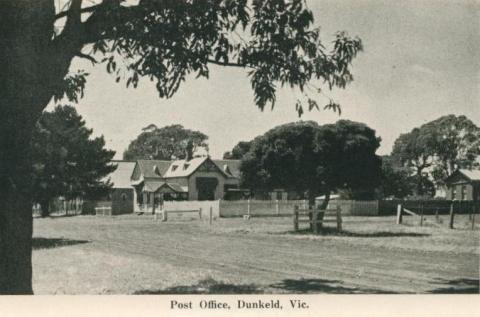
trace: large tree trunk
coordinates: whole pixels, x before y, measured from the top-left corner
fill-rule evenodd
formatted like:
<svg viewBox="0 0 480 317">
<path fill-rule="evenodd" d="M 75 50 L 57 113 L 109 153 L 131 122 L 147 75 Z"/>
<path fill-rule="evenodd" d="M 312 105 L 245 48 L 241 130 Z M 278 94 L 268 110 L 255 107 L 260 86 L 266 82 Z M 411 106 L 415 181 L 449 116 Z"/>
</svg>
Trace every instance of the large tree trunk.
<svg viewBox="0 0 480 317">
<path fill-rule="evenodd" d="M 51 98 L 56 86 L 63 78 L 68 70 L 67 58 L 62 60 L 54 54 L 56 47 L 52 46 L 53 22 L 55 11 L 53 0 L 0 0 L 0 294 L 32 294 L 31 278 L 32 274 L 31 258 L 32 236 L 31 161 L 31 137 L 36 121 Z"/>
<path fill-rule="evenodd" d="M 5 117 L 2 112 L 2 123 L 0 131 L 0 219 L 0 294 L 32 294 L 31 282 L 32 270 L 31 266 L 32 226 L 32 204 L 30 192 L 30 146 L 31 122 L 23 122 L 23 118 L 15 116 Z"/>
</svg>

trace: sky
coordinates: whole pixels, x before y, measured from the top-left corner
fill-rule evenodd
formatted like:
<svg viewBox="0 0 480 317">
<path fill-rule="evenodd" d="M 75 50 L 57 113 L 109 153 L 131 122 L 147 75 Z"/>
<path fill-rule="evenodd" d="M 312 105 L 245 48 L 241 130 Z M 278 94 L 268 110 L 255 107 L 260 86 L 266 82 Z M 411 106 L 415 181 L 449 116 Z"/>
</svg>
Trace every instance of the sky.
<svg viewBox="0 0 480 317">
<path fill-rule="evenodd" d="M 336 31 L 344 30 L 363 39 L 364 51 L 355 59 L 352 70 L 355 81 L 344 90 L 327 91 L 326 94 L 342 105 L 342 116 L 328 110 L 306 112 L 300 120 L 314 120 L 321 124 L 346 119 L 365 123 L 376 131 L 382 140 L 378 154 L 389 154 L 396 137 L 422 124 L 448 114 L 465 115 L 480 126 L 480 1 L 434 0 L 407 1 L 365 0 L 327 0 L 307 0 L 307 4 L 314 13 L 316 26 L 321 27 L 321 38 L 324 43 L 331 42 Z M 201 131 L 209 136 L 210 156 L 218 159 L 240 141 L 250 140 L 278 125 L 299 120 L 295 108 L 296 94 L 289 89 L 279 91 L 275 108 L 261 111 L 254 105 L 250 84 L 245 70 L 211 66 L 210 79 L 192 79 L 186 82 L 172 99 L 160 99 L 153 85 L 147 81 L 141 82 L 137 89 L 126 89 L 124 83 L 117 84 L 114 77 L 106 73 L 103 64 L 93 67 L 84 60 L 73 60 L 72 70 L 83 69 L 90 73 L 84 96 L 76 107 L 96 136 L 104 135 L 107 147 L 116 151 L 115 159 L 121 159 L 123 152 L 144 128 L 152 123 L 160 127 L 173 124 L 181 124 L 187 128 Z M 328 100 L 320 98 L 319 103 L 327 104 Z"/>
</svg>

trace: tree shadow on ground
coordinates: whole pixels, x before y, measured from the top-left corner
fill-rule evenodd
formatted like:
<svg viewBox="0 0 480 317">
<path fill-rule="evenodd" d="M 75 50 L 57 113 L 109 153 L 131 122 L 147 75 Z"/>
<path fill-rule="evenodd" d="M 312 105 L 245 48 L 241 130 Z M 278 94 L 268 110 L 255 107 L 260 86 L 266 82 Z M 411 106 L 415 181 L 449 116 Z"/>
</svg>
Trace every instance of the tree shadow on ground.
<svg viewBox="0 0 480 317">
<path fill-rule="evenodd" d="M 32 249 L 34 250 L 43 249 L 47 249 L 74 245 L 87 243 L 90 241 L 84 240 L 76 240 L 60 238 L 52 238 L 34 237 L 32 241 Z"/>
<path fill-rule="evenodd" d="M 212 279 L 206 279 L 200 281 L 195 285 L 188 285 L 174 286 L 163 289 L 149 290 L 143 290 L 137 291 L 132 294 L 137 295 L 167 294 L 177 294 L 175 295 L 184 294 L 259 294 L 264 292 L 256 286 L 252 284 L 243 284 L 235 285 L 237 284 L 226 283 Z"/>
<path fill-rule="evenodd" d="M 323 227 L 318 235 L 329 236 L 351 237 L 368 238 L 393 237 L 426 237 L 431 236 L 431 234 L 410 232 L 391 232 L 387 231 L 369 232 L 355 232 L 344 230 L 339 231 L 335 228 Z M 279 233 L 280 234 L 308 235 L 313 235 L 313 232 L 309 229 L 303 229 L 296 231 L 290 231 Z"/>
<path fill-rule="evenodd" d="M 393 294 L 393 292 L 379 289 L 375 289 L 343 286 L 343 282 L 338 280 L 316 279 L 286 279 L 279 283 L 270 285 L 271 288 L 280 289 L 289 293 L 299 293 L 301 294 L 312 293 L 347 294 Z"/>
<path fill-rule="evenodd" d="M 162 289 L 150 290 L 142 290 L 132 293 L 138 295 L 167 294 L 259 294 L 270 294 L 291 293 L 302 294 L 313 293 L 348 294 L 389 294 L 393 292 L 376 289 L 350 287 L 342 286 L 343 282 L 337 280 L 315 279 L 285 279 L 278 283 L 269 285 L 239 284 L 235 284 L 220 282 L 213 279 L 201 280 L 197 285 L 181 286 L 175 286 Z"/>
<path fill-rule="evenodd" d="M 436 279 L 436 283 L 446 285 L 448 285 L 441 288 L 434 289 L 428 292 L 430 293 L 439 294 L 480 294 L 480 279 L 475 279 L 461 278 L 459 279 L 450 280 L 442 279 Z"/>
</svg>

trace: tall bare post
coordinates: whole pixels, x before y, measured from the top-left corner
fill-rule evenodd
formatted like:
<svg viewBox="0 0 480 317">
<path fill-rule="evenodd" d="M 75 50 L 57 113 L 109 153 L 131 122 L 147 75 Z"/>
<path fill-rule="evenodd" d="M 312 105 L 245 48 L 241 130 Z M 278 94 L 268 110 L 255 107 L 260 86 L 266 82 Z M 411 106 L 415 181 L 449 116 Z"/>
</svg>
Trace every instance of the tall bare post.
<svg viewBox="0 0 480 317">
<path fill-rule="evenodd" d="M 250 203 L 250 199 L 248 199 L 247 202 L 247 215 L 250 216 L 250 207 L 251 209 Z"/>
<path fill-rule="evenodd" d="M 201 221 L 202 217 L 202 209 L 200 206 L 199 211 L 199 218 Z"/>
<path fill-rule="evenodd" d="M 213 209 L 214 208 L 210 207 L 209 214 L 209 225 L 212 225 L 213 217 Z"/>
<path fill-rule="evenodd" d="M 341 210 L 340 206 L 337 206 L 336 214 L 337 224 L 337 230 L 340 231 L 342 230 L 342 225 Z"/>
<path fill-rule="evenodd" d="M 450 213 L 449 228 L 452 229 L 453 229 L 454 219 L 454 202 L 452 201 L 450 208 Z"/>
<path fill-rule="evenodd" d="M 313 230 L 314 234 L 318 234 L 318 222 L 317 224 L 318 218 L 318 211 L 316 209 L 312 209 L 312 216 L 311 225 L 313 226 Z"/>
<path fill-rule="evenodd" d="M 294 231 L 298 231 L 299 227 L 298 226 L 299 210 L 299 209 L 298 205 L 295 205 L 294 208 L 293 223 L 294 227 Z"/>
<path fill-rule="evenodd" d="M 402 209 L 403 209 L 401 204 L 398 204 L 397 207 L 397 224 L 402 224 Z"/>
<path fill-rule="evenodd" d="M 436 223 L 439 223 L 439 214 L 438 207 L 435 211 L 435 217 Z"/>
<path fill-rule="evenodd" d="M 167 221 L 168 215 L 166 214 L 168 214 L 167 210 L 164 209 L 162 213 L 162 221 L 165 222 Z"/>
<path fill-rule="evenodd" d="M 276 199 L 276 215 L 279 215 L 279 201 L 280 200 Z"/>
</svg>

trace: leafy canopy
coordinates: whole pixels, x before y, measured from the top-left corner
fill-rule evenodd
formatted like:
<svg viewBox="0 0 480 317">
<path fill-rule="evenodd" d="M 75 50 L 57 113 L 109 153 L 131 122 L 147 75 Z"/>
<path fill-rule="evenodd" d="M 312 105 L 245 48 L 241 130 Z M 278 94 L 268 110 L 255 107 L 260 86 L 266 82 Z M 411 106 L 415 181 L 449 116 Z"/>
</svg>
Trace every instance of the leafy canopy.
<svg viewBox="0 0 480 317">
<path fill-rule="evenodd" d="M 412 172 L 418 176 L 418 180 L 421 180 L 421 176 L 433 179 L 437 185 L 442 185 L 444 179 L 452 173 L 458 168 L 462 168 L 471 169 L 479 166 L 480 148 L 480 128 L 465 116 L 446 115 L 434 120 L 414 129 L 410 132 L 402 135 L 396 140 L 392 152 L 392 157 L 404 166 L 410 168 Z"/>
<path fill-rule="evenodd" d="M 379 182 L 381 160 L 375 153 L 380 144 L 380 139 L 375 136 L 375 131 L 363 124 L 345 120 L 341 120 L 334 124 L 320 126 L 313 121 L 291 123 L 279 126 L 254 139 L 249 151 L 242 159 L 241 167 L 243 184 L 256 189 L 270 190 L 276 188 L 282 188 L 299 192 L 308 191 L 311 196 L 321 192 L 326 193 L 340 189 L 347 189 L 356 190 L 361 189 L 372 190 Z"/>
<path fill-rule="evenodd" d="M 242 159 L 245 154 L 249 152 L 252 142 L 253 141 L 241 141 L 237 143 L 231 151 L 224 152 L 223 159 Z"/>
<path fill-rule="evenodd" d="M 350 68 L 353 60 L 362 47 L 361 39 L 349 37 L 346 32 L 338 32 L 330 48 L 323 46 L 319 36 L 319 28 L 313 27 L 314 19 L 304 0 L 188 0 L 127 1 L 111 0 L 90 6 L 82 5 L 82 0 L 72 0 L 69 9 L 57 14 L 57 20 L 67 19 L 66 27 L 57 29 L 56 37 L 60 39 L 73 33 L 84 49 L 76 55 L 96 63 L 97 56 L 106 66 L 107 71 L 115 75 L 117 83 L 124 78 L 127 86 L 137 86 L 142 76 L 155 82 L 160 97 L 170 98 L 190 75 L 209 78 L 209 64 L 246 68 L 257 105 L 262 111 L 267 105 L 274 106 L 277 88 L 285 86 L 299 89 L 303 97 L 298 100 L 296 108 L 300 116 L 304 112 L 303 105 L 308 105 L 309 110 L 319 107 L 315 97 L 311 97 L 311 93 L 322 93 L 318 83 L 326 83 L 329 89 L 335 87 L 344 88 L 353 78 Z M 79 77 L 89 75 L 83 72 L 67 78 L 68 83 L 59 88 L 55 96 L 75 99 L 76 94 L 83 93 L 84 83 Z M 330 99 L 325 107 L 340 110 L 338 104 Z"/>
<path fill-rule="evenodd" d="M 159 128 L 154 125 L 150 125 L 142 130 L 144 131 L 134 140 L 130 144 L 127 150 L 124 152 L 123 157 L 126 160 L 151 159 L 165 160 L 180 159 L 185 158 L 189 141 L 193 147 L 192 153 L 201 148 L 208 152 L 208 143 L 207 145 L 208 136 L 199 131 L 194 131 L 177 124 Z"/>
<path fill-rule="evenodd" d="M 33 152 L 34 172 L 33 176 L 34 200 L 41 203 L 57 196 L 63 196 L 67 198 L 73 198 L 77 197 L 90 198 L 104 195 L 110 187 L 110 183 L 103 178 L 116 169 L 110 162 L 116 152 L 104 149 L 105 143 L 103 137 L 91 138 L 92 130 L 87 128 L 84 121 L 72 106 L 58 106 L 51 112 L 45 112 L 38 122 L 33 134 Z"/>
</svg>

